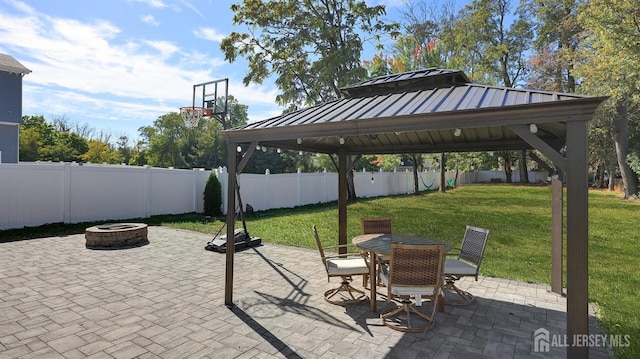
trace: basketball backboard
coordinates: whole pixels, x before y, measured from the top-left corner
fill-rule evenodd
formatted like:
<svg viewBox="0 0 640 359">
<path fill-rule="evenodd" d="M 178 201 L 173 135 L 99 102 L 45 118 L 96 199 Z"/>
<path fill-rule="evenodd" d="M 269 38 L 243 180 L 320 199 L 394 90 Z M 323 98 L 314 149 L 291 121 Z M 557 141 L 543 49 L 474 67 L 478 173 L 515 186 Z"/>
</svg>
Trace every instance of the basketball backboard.
<svg viewBox="0 0 640 359">
<path fill-rule="evenodd" d="M 223 120 L 228 111 L 228 79 L 222 79 L 193 85 L 193 102 L 192 106 L 196 106 L 205 108 L 210 111 L 211 116 L 216 117 Z"/>
</svg>

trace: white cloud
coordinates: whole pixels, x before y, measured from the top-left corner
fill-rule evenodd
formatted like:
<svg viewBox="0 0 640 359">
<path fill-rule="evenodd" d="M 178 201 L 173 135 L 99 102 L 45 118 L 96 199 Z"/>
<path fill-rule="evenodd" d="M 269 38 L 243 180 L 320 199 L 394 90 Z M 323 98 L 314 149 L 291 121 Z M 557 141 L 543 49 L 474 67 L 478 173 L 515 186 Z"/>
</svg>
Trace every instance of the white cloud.
<svg viewBox="0 0 640 359">
<path fill-rule="evenodd" d="M 25 3 L 21 1 L 6 0 L 6 2 L 22 12 L 29 14 L 31 14 L 35 12 L 30 6 Z"/>
<path fill-rule="evenodd" d="M 157 8 L 159 9 L 166 8 L 167 6 L 163 1 L 159 0 L 129 0 L 132 2 L 142 3 L 147 5 L 153 8 Z"/>
<path fill-rule="evenodd" d="M 105 122 L 110 129 L 126 129 L 131 137 L 140 126 L 149 125 L 159 116 L 191 104 L 193 84 L 235 76 L 221 57 L 205 50 L 189 50 L 172 41 L 144 39 L 132 37 L 115 24 L 100 19 L 88 22 L 72 19 L 51 17 L 28 8 L 30 12 L 15 14 L 0 13 L 0 52 L 9 53 L 33 72 L 23 78 L 23 114 L 28 115 L 46 115 L 69 118 L 73 121 L 88 121 L 90 125 L 100 128 Z M 252 122 L 281 114 L 275 105 L 276 90 L 271 86 L 256 86 L 244 87 L 240 79 L 230 79 L 231 84 L 230 93 L 241 103 L 249 106 L 249 115 Z M 223 36 L 212 29 L 206 29 L 200 34 L 212 41 L 219 41 Z"/>
<path fill-rule="evenodd" d="M 191 10 L 202 18 L 205 19 L 205 16 L 193 5 L 188 1 L 186 0 L 182 0 L 182 3 L 183 5 Z"/>
<path fill-rule="evenodd" d="M 211 41 L 217 42 L 221 42 L 224 39 L 225 35 L 218 33 L 216 29 L 210 28 L 201 28 L 193 31 L 193 33 L 196 37 Z"/>
<path fill-rule="evenodd" d="M 153 26 L 158 26 L 160 23 L 155 19 L 153 15 L 142 15 L 140 18 L 143 22 Z"/>
</svg>

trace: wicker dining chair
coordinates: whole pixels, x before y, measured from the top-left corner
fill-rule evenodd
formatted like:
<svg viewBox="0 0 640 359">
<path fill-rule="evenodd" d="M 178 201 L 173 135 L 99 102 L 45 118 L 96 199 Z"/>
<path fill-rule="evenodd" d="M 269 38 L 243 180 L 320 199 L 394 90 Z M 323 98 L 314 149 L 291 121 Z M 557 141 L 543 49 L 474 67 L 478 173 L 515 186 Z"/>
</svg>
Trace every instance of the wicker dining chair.
<svg viewBox="0 0 640 359">
<path fill-rule="evenodd" d="M 395 330 L 406 332 L 425 332 L 431 329 L 435 324 L 436 310 L 441 309 L 442 273 L 444 261 L 444 245 L 412 245 L 393 243 L 391 248 L 389 265 L 382 268 L 381 279 L 387 287 L 387 302 L 396 297 L 401 299 L 401 305 L 381 312 L 381 317 L 385 325 Z M 429 299 L 432 304 L 432 309 L 430 314 L 416 307 L 422 306 L 422 299 Z"/>
<path fill-rule="evenodd" d="M 351 277 L 357 275 L 364 275 L 369 273 L 369 268 L 367 263 L 360 254 L 340 254 L 328 256 L 325 253 L 325 249 L 333 249 L 337 251 L 341 248 L 347 248 L 351 245 L 343 245 L 324 247 L 320 240 L 316 226 L 314 224 L 313 231 L 323 264 L 327 274 L 328 281 L 333 277 L 340 277 L 342 281 L 339 287 L 328 290 L 323 294 L 326 301 L 332 304 L 343 306 L 355 305 L 360 304 L 367 300 L 367 297 L 363 291 L 355 288 L 350 285 Z M 337 294 L 341 298 L 333 299 Z"/>
<path fill-rule="evenodd" d="M 444 272 L 445 283 L 444 288 L 446 292 L 452 292 L 460 298 L 459 300 L 453 300 L 447 299 L 445 304 L 458 305 L 463 305 L 471 303 L 475 298 L 472 294 L 457 287 L 454 283 L 464 277 L 473 276 L 477 282 L 480 267 L 483 257 L 489 233 L 489 229 L 467 226 L 465 232 L 460 250 L 456 258 L 449 258 L 445 259 Z M 457 255 L 455 253 L 447 255 Z"/>
<path fill-rule="evenodd" d="M 369 217 L 361 219 L 362 227 L 362 234 L 393 234 L 393 222 L 391 217 Z M 389 257 L 387 256 L 380 257 L 381 263 L 388 263 Z M 363 283 L 368 283 L 368 274 L 363 277 Z M 361 253 L 369 263 L 368 254 L 363 252 Z M 378 270 L 378 276 L 380 272 L 380 266 L 377 270 Z M 379 280 L 378 285 L 382 284 Z"/>
<path fill-rule="evenodd" d="M 393 225 L 391 217 L 374 217 L 370 218 L 361 218 L 362 228 L 362 233 L 365 234 L 377 234 L 375 233 L 392 234 L 393 232 Z"/>
</svg>

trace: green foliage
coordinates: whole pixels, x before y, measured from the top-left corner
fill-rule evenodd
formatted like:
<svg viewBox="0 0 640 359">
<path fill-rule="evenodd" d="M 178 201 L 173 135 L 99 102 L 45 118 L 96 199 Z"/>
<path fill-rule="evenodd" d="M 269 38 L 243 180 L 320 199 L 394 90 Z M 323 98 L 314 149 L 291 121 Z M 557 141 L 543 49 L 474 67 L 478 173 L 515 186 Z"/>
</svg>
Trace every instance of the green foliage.
<svg viewBox="0 0 640 359">
<path fill-rule="evenodd" d="M 74 131 L 66 119 L 56 119 L 51 123 L 47 122 L 43 116 L 23 116 L 19 129 L 20 133 L 20 161 L 62 161 L 66 162 L 77 161 L 114 164 L 126 162 L 132 157 L 136 155 L 136 149 L 129 148 L 127 144 L 128 140 L 126 136 L 120 138 L 117 150 L 105 140 L 87 138 L 93 131 L 86 126 L 76 125 Z"/>
<path fill-rule="evenodd" d="M 246 25 L 249 32 L 245 33 L 233 32 L 221 42 L 221 48 L 225 55 L 225 59 L 233 63 L 238 57 L 245 57 L 248 61 L 249 70 L 243 81 L 247 85 L 251 83 L 259 83 L 272 74 L 276 75 L 275 82 L 281 92 L 277 97 L 277 102 L 282 105 L 288 105 L 292 108 L 324 102 L 340 97 L 339 88 L 363 80 L 367 72 L 359 65 L 363 42 L 361 36 L 377 36 L 395 31 L 396 26 L 383 23 L 379 18 L 385 14 L 384 6 L 368 6 L 364 1 L 314 0 L 305 1 L 291 0 L 275 0 L 269 1 L 255 0 L 232 5 L 231 9 L 234 13 L 233 21 L 235 25 Z"/>
<path fill-rule="evenodd" d="M 246 105 L 239 104 L 233 96 L 229 96 L 228 103 L 228 109 L 229 113 L 225 119 L 219 118 L 200 119 L 197 128 L 192 129 L 185 126 L 181 116 L 177 113 L 168 113 L 157 118 L 151 126 L 145 126 L 138 129 L 142 141 L 140 152 L 137 156 L 132 156 L 132 164 L 146 164 L 158 167 L 191 168 L 216 168 L 220 166 L 226 166 L 227 156 L 226 142 L 217 132 L 223 129 L 246 124 L 248 118 Z"/>
<path fill-rule="evenodd" d="M 20 156 L 20 161 L 28 161 L 47 160 L 49 159 L 44 157 L 44 153 L 48 147 L 53 146 L 55 142 L 56 131 L 52 125 L 46 122 L 43 116 L 23 116 L 21 125 L 19 127 L 19 134 L 20 142 L 19 146 Z"/>
<path fill-rule="evenodd" d="M 222 215 L 222 191 L 221 184 L 216 174 L 212 172 L 209 177 L 206 183 L 203 195 L 204 205 L 204 214 L 208 216 L 217 217 Z"/>
<path fill-rule="evenodd" d="M 583 40 L 577 54 L 579 55 L 576 69 L 582 78 L 582 90 L 592 94 L 607 95 L 611 98 L 601 107 L 599 113 L 601 117 L 600 126 L 608 127 L 612 133 L 608 141 L 613 144 L 603 147 L 616 148 L 617 163 L 624 182 L 624 198 L 638 194 L 638 176 L 629 165 L 630 140 L 638 136 L 637 131 L 640 121 L 637 111 L 640 105 L 640 64 L 637 59 L 640 55 L 640 45 L 637 40 L 640 35 L 640 2 L 619 0 L 611 1 L 595 0 L 584 4 L 580 9 L 578 19 L 583 28 L 589 30 L 583 32 Z M 599 159 L 602 164 L 607 159 Z"/>
<path fill-rule="evenodd" d="M 123 162 L 123 158 L 121 154 L 117 151 L 112 149 L 109 145 L 101 141 L 95 140 L 88 140 L 88 149 L 85 153 L 81 155 L 81 159 L 86 162 L 99 163 L 118 164 Z"/>
<path fill-rule="evenodd" d="M 448 67 L 453 68 L 463 69 L 472 80 L 481 83 L 501 85 L 511 87 L 522 81 L 527 72 L 526 61 L 526 55 L 533 40 L 533 25 L 524 8 L 517 7 L 513 13 L 514 17 L 511 23 L 507 23 L 507 18 L 511 13 L 511 0 L 474 0 L 464 8 L 456 18 L 446 24 L 443 31 L 442 39 L 447 45 Z"/>
</svg>

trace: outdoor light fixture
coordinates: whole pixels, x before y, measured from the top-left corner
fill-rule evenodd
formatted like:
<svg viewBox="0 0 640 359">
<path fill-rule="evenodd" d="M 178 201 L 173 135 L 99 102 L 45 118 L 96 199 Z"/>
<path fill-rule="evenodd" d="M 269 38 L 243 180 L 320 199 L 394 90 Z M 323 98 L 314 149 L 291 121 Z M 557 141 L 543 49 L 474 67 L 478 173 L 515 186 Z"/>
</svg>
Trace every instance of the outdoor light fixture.
<svg viewBox="0 0 640 359">
<path fill-rule="evenodd" d="M 344 145 L 345 143 L 345 139 L 342 137 L 340 137 L 339 140 L 340 145 Z"/>
<path fill-rule="evenodd" d="M 258 145 L 256 147 L 257 152 L 258 151 L 262 148 Z"/>
<path fill-rule="evenodd" d="M 302 142 L 302 139 L 301 138 L 297 138 L 297 143 L 299 146 Z"/>
<path fill-rule="evenodd" d="M 303 151 L 299 151 L 299 155 L 302 156 L 303 155 Z"/>
<path fill-rule="evenodd" d="M 267 150 L 268 149 L 264 146 L 261 147 L 263 148 L 261 148 L 263 152 L 266 152 Z"/>
<path fill-rule="evenodd" d="M 238 153 L 242 152 L 242 148 L 239 144 L 237 147 L 237 151 Z"/>
<path fill-rule="evenodd" d="M 530 132 L 534 134 L 538 132 L 538 128 L 536 124 L 530 124 L 529 128 Z"/>
<path fill-rule="evenodd" d="M 460 128 L 456 128 L 454 131 L 454 136 L 458 137 L 462 134 L 462 130 Z"/>
<path fill-rule="evenodd" d="M 281 152 L 282 152 L 280 148 L 276 148 L 278 149 L 276 150 L 279 155 Z"/>
</svg>

